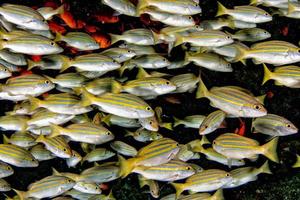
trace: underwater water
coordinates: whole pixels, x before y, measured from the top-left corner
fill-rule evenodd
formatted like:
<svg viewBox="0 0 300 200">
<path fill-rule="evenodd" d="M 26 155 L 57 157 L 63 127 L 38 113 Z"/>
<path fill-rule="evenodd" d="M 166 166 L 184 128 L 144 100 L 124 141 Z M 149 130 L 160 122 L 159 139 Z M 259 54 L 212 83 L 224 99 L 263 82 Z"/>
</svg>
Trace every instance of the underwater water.
<svg viewBox="0 0 300 200">
<path fill-rule="evenodd" d="M 257 180 L 233 189 L 224 189 L 225 199 L 232 200 L 295 200 L 300 199 L 300 170 L 291 167 L 296 160 L 296 153 L 300 154 L 300 139 L 299 133 L 290 136 L 280 137 L 277 151 L 281 163 L 268 162 L 273 175 L 266 174 L 260 175 Z M 229 73 L 216 72 L 201 68 L 201 77 L 207 87 L 231 85 L 239 86 L 249 90 L 256 96 L 268 93 L 274 95 L 269 95 L 265 101 L 265 106 L 269 113 L 276 114 L 287 118 L 300 128 L 300 89 L 294 89 L 286 87 L 275 86 L 273 81 L 269 81 L 265 84 L 261 85 L 263 77 L 263 65 L 255 65 L 248 59 L 246 66 L 241 63 L 232 63 L 233 72 Z M 195 99 L 195 93 L 185 93 L 181 94 L 170 94 L 158 96 L 155 100 L 146 100 L 152 108 L 160 105 L 163 109 L 163 122 L 173 122 L 173 117 L 182 118 L 186 116 L 200 114 L 207 115 L 216 109 L 210 107 L 208 99 Z M 10 183 L 12 187 L 24 191 L 30 183 L 52 174 L 52 167 L 59 171 L 65 171 L 77 173 L 93 165 L 89 163 L 80 164 L 75 168 L 68 168 L 64 160 L 57 158 L 47 161 L 42 161 L 37 168 L 20 168 L 14 167 L 15 174 L 4 179 Z M 271 22 L 261 24 L 257 27 L 265 29 L 272 34 L 272 40 L 284 40 L 297 45 L 300 39 L 300 20 L 283 17 L 275 16 Z M 125 178 L 113 181 L 108 184 L 117 200 L 139 200 L 154 199 L 147 192 L 146 188 L 140 188 L 136 174 L 131 174 Z M 70 10 L 76 19 L 85 20 L 94 13 L 100 13 L 109 7 L 102 5 L 100 0 L 69 0 Z M 143 27 L 142 22 L 132 17 L 120 15 L 120 22 L 112 24 L 99 24 L 92 20 L 87 23 L 101 27 L 99 32 L 104 34 L 111 33 L 119 34 L 124 30 Z M 169 137 L 182 144 L 187 143 L 192 140 L 199 138 L 198 130 L 179 126 L 172 131 L 162 128 L 158 131 L 165 137 Z M 202 16 L 196 16 L 200 23 L 204 20 L 214 18 L 217 11 L 217 1 L 209 0 L 200 0 L 200 5 L 202 9 Z M 122 127 L 112 126 L 109 130 L 115 134 L 115 140 L 121 140 L 139 149 L 145 144 L 137 143 L 132 137 L 123 137 L 124 133 Z M 233 131 L 240 126 L 239 119 L 227 119 L 227 128 L 219 129 L 212 134 L 206 136 L 211 141 L 220 134 Z M 184 68 L 173 70 L 162 69 L 158 71 L 176 75 L 189 72 L 199 75 L 199 67 L 191 64 Z M 229 171 L 229 167 L 204 159 L 190 161 L 206 169 L 215 168 Z M 246 126 L 246 135 L 263 143 L 267 139 L 266 135 L 251 133 L 251 118 L 244 118 Z M 21 0 L 0 0 L 0 3 L 19 3 L 23 5 L 34 6 L 41 5 L 48 0 L 41 1 Z M 160 198 L 175 191 L 170 184 L 160 182 Z M 8 101 L 0 100 L 0 115 L 12 110 L 14 104 Z M 179 48 L 175 48 L 169 57 L 170 61 L 183 59 L 185 53 Z M 231 8 L 238 5 L 246 5 L 250 2 L 243 0 L 239 1 L 219 0 L 224 5 Z M 267 160 L 261 156 L 256 162 L 247 162 L 246 166 L 260 166 Z M 70 146 L 75 150 L 82 153 L 79 143 L 71 142 Z M 146 27 L 157 30 L 161 28 L 163 24 L 150 24 Z M 156 50 L 161 53 L 166 49 L 166 45 L 157 45 Z M 131 73 L 126 72 L 124 76 L 134 77 L 135 68 Z M 116 76 L 115 72 L 111 72 L 104 76 Z M 52 75 L 52 71 L 48 70 L 44 74 Z M 41 73 L 39 69 L 34 69 L 34 73 Z M 13 191 L 5 193 L 12 197 Z M 283 34 L 283 30 L 288 30 L 288 34 Z M 0 199 L 4 199 L 4 195 L 0 193 Z M 115 157 L 104 162 L 114 161 Z M 176 102 L 170 100 L 165 97 L 171 97 Z M 109 148 L 109 144 L 100 145 Z M 243 42 L 248 46 L 252 43 Z M 90 113 L 91 118 L 95 113 Z M 267 12 L 270 8 L 264 8 Z M 12 133 L 2 131 L 0 133 Z"/>
</svg>

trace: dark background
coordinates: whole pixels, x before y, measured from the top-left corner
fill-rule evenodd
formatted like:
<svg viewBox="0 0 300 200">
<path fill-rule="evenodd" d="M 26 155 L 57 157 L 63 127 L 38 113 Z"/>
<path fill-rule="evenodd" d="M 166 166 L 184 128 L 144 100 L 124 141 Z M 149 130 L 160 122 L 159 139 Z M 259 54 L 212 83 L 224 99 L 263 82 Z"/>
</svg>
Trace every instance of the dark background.
<svg viewBox="0 0 300 200">
<path fill-rule="evenodd" d="M 280 164 L 269 162 L 273 175 L 260 175 L 258 180 L 239 187 L 234 189 L 227 189 L 224 191 L 226 200 L 275 200 L 280 199 L 293 200 L 300 199 L 300 175 L 299 170 L 290 168 L 295 161 L 295 154 L 300 152 L 299 134 L 291 136 L 281 137 L 278 146 L 278 154 L 281 160 Z M 256 95 L 261 95 L 270 92 L 275 95 L 271 98 L 266 98 L 265 105 L 269 113 L 277 114 L 285 117 L 291 121 L 300 128 L 300 111 L 299 107 L 300 97 L 299 89 L 293 89 L 275 86 L 272 81 L 266 82 L 268 83 L 261 87 L 263 76 L 263 69 L 261 65 L 255 65 L 249 60 L 246 67 L 239 63 L 233 64 L 234 72 L 230 73 L 222 73 L 201 69 L 202 78 L 208 88 L 215 86 L 235 85 L 248 89 Z M 122 29 L 127 30 L 132 28 L 145 27 L 158 30 L 163 26 L 159 23 L 151 23 L 147 25 L 143 24 L 138 18 L 124 16 L 120 16 L 120 22 L 113 24 L 101 24 L 89 19 L 89 16 L 109 11 L 111 8 L 101 5 L 101 0 L 69 0 L 70 8 L 75 18 L 83 20 L 90 24 L 100 26 L 100 33 L 121 33 Z M 201 114 L 206 115 L 214 110 L 206 99 L 196 100 L 194 93 L 190 94 L 181 94 L 161 96 L 155 100 L 148 101 L 153 108 L 157 106 L 163 107 L 163 120 L 167 122 L 172 122 L 174 116 L 181 118 L 188 115 Z M 25 190 L 28 185 L 33 182 L 51 174 L 51 167 L 55 167 L 59 171 L 68 171 L 78 173 L 92 165 L 85 164 L 74 169 L 68 169 L 64 160 L 58 158 L 48 161 L 41 162 L 38 168 L 15 168 L 15 174 L 5 179 L 15 188 L 19 190 Z M 273 21 L 268 23 L 258 25 L 258 27 L 268 30 L 272 35 L 272 39 L 288 41 L 294 44 L 298 44 L 300 38 L 299 33 L 300 20 L 274 16 Z M 151 199 L 150 195 L 146 193 L 147 188 L 139 189 L 137 177 L 134 173 L 123 179 L 119 179 L 110 183 L 109 186 L 112 187 L 114 195 L 118 200 L 142 200 Z M 161 128 L 160 131 L 165 137 L 170 137 L 183 144 L 199 137 L 196 129 L 188 129 L 180 126 L 171 131 Z M 203 12 L 202 16 L 195 16 L 195 19 L 200 22 L 206 19 L 213 19 L 216 12 L 217 6 L 216 1 L 208 0 L 202 0 L 200 2 Z M 221 133 L 232 132 L 239 127 L 239 119 L 231 119 L 226 121 L 228 122 L 228 128 L 219 130 L 208 136 L 210 142 Z M 110 130 L 120 139 L 138 148 L 142 147 L 144 144 L 136 142 L 131 138 L 124 138 L 124 129 L 116 127 L 111 127 Z M 227 167 L 207 160 L 201 155 L 201 159 L 193 162 L 198 164 L 205 169 L 212 168 L 220 168 L 230 171 Z M 199 67 L 190 65 L 184 69 L 170 70 L 161 70 L 161 72 L 166 72 L 175 75 L 188 72 L 199 73 Z M 41 7 L 45 1 L 19 0 L 1 0 L 1 2 L 18 3 L 24 5 Z M 250 132 L 251 124 L 251 119 L 246 119 L 246 135 L 265 143 L 266 137 L 260 134 L 253 134 Z M 249 1 L 239 1 L 219 0 L 222 4 L 229 8 L 238 5 L 247 5 Z M 161 193 L 161 197 L 175 191 L 168 183 L 160 183 Z M 12 102 L 0 101 L 0 114 L 12 110 L 13 106 Z M 183 51 L 179 48 L 175 48 L 172 52 L 170 60 L 174 60 L 183 59 Z M 264 163 L 265 158 L 261 157 L 258 161 L 251 163 L 247 163 L 248 166 L 254 166 L 258 167 Z M 166 96 L 170 96 L 181 104 L 170 103 L 166 100 Z M 78 144 L 71 142 L 71 147 L 83 154 Z M 162 45 L 156 47 L 158 52 L 165 52 L 166 46 Z M 124 75 L 134 79 L 136 69 Z M 42 73 L 53 74 L 53 71 L 42 71 L 34 70 L 35 73 Z M 288 29 L 288 33 L 285 37 L 282 33 L 282 29 Z M 117 75 L 118 74 L 112 73 L 107 76 Z M 57 17 L 54 21 L 61 22 Z M 272 11 L 270 9 L 261 7 L 268 11 Z M 228 29 L 233 34 L 233 30 Z M 12 196 L 13 192 L 8 193 Z M 101 145 L 107 147 L 110 145 Z M 5 197 L 0 196 L 0 199 Z"/>
</svg>

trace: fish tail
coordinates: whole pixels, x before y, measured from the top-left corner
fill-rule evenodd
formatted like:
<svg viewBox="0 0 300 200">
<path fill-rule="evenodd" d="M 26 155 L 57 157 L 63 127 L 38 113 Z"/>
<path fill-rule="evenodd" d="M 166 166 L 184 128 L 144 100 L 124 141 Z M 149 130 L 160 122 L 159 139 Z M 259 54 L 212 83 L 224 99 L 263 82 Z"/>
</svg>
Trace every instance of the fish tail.
<svg viewBox="0 0 300 200">
<path fill-rule="evenodd" d="M 136 77 L 137 79 L 141 79 L 147 77 L 151 77 L 151 75 L 146 72 L 142 67 L 138 67 L 138 73 Z"/>
<path fill-rule="evenodd" d="M 0 50 L 4 49 L 5 47 L 5 43 L 7 43 L 3 40 L 0 40 Z"/>
<path fill-rule="evenodd" d="M 20 200 L 25 200 L 27 197 L 27 192 L 14 189 L 12 190 L 16 193 Z"/>
<path fill-rule="evenodd" d="M 65 13 L 64 12 L 64 4 L 61 5 L 61 6 L 56 9 L 56 13 L 59 14 Z"/>
<path fill-rule="evenodd" d="M 120 169 L 119 172 L 119 176 L 123 178 L 124 178 L 130 174 L 133 170 L 135 166 L 136 162 L 136 158 L 131 158 L 127 160 L 123 157 L 120 155 L 118 155 L 118 160 Z"/>
<path fill-rule="evenodd" d="M 297 160 L 293 166 L 291 167 L 296 168 L 300 167 L 300 156 L 299 155 L 295 155 L 297 156 Z"/>
<path fill-rule="evenodd" d="M 65 71 L 66 70 L 71 67 L 70 60 L 64 59 L 63 62 L 62 66 L 60 70 L 60 73 Z"/>
<path fill-rule="evenodd" d="M 51 167 L 52 171 L 52 175 L 61 176 L 61 173 L 57 171 L 54 167 Z"/>
<path fill-rule="evenodd" d="M 101 113 L 97 112 L 94 116 L 92 122 L 93 124 L 100 125 L 101 123 L 101 117 L 102 117 Z"/>
<path fill-rule="evenodd" d="M 184 65 L 186 65 L 190 63 L 191 62 L 190 59 L 192 55 L 188 52 L 186 51 L 184 59 Z"/>
<path fill-rule="evenodd" d="M 40 143 L 44 141 L 45 140 L 45 136 L 41 134 L 36 138 L 35 142 Z"/>
<path fill-rule="evenodd" d="M 180 183 L 171 183 L 171 185 L 175 188 L 176 192 L 176 198 L 174 199 L 178 199 L 178 198 L 184 190 L 184 184 Z"/>
<path fill-rule="evenodd" d="M 197 88 L 196 97 L 197 99 L 202 98 L 204 98 L 208 96 L 209 92 L 207 88 L 203 82 L 201 78 L 199 80 L 198 90 Z"/>
<path fill-rule="evenodd" d="M 145 187 L 143 186 L 147 185 L 147 181 L 143 176 L 139 174 L 138 177 L 140 188 Z"/>
<path fill-rule="evenodd" d="M 124 73 L 125 70 L 128 69 L 128 65 L 127 67 L 126 62 L 129 62 L 127 61 L 118 69 L 116 70 L 118 71 L 120 76 L 122 77 Z"/>
<path fill-rule="evenodd" d="M 173 126 L 174 127 L 178 126 L 182 124 L 182 120 L 178 119 L 180 118 L 173 117 L 174 121 Z"/>
<path fill-rule="evenodd" d="M 264 74 L 262 85 L 266 83 L 266 82 L 272 78 L 272 73 L 264 63 L 263 62 Z"/>
<path fill-rule="evenodd" d="M 148 6 L 148 4 L 147 0 L 139 0 L 137 6 L 137 15 L 140 16 L 144 9 L 144 8 Z"/>
<path fill-rule="evenodd" d="M 113 93 L 120 93 L 122 90 L 122 84 L 115 80 L 112 81 L 112 87 L 111 85 L 112 90 L 111 88 L 112 92 Z"/>
<path fill-rule="evenodd" d="M 39 106 L 40 108 L 41 102 L 41 100 L 37 98 L 31 96 L 27 97 L 29 98 L 30 104 L 30 110 L 33 111 L 37 109 Z"/>
<path fill-rule="evenodd" d="M 27 69 L 28 71 L 36 67 L 37 66 L 35 62 L 29 59 L 27 59 L 28 67 Z"/>
<path fill-rule="evenodd" d="M 56 31 L 56 36 L 54 40 L 55 42 L 62 41 L 63 37 L 63 35 L 61 33 L 57 32 Z"/>
<path fill-rule="evenodd" d="M 223 191 L 224 190 L 220 189 L 218 190 L 212 195 L 210 199 L 213 200 L 224 200 Z"/>
<path fill-rule="evenodd" d="M 267 95 L 265 94 L 263 95 L 257 96 L 256 99 L 263 105 L 264 105 L 264 101 Z"/>
<path fill-rule="evenodd" d="M 8 144 L 9 143 L 9 139 L 4 133 L 3 135 L 3 144 Z"/>
<path fill-rule="evenodd" d="M 218 5 L 218 10 L 216 16 L 216 17 L 221 16 L 227 14 L 227 8 L 224 6 L 218 1 L 217 3 Z"/>
<path fill-rule="evenodd" d="M 257 5 L 257 0 L 250 0 L 250 5 Z"/>
<path fill-rule="evenodd" d="M 51 132 L 51 133 L 48 137 L 50 138 L 55 137 L 60 135 L 64 129 L 64 128 L 61 127 L 55 124 L 50 124 Z"/>
<path fill-rule="evenodd" d="M 173 130 L 173 128 L 172 123 L 163 123 L 161 124 L 160 125 L 160 126 L 169 130 Z"/>
<path fill-rule="evenodd" d="M 174 44 L 174 47 L 176 47 L 180 45 L 185 42 L 185 38 L 183 36 L 177 35 L 175 33 L 176 39 L 176 40 Z"/>
<path fill-rule="evenodd" d="M 111 116 L 109 113 L 108 115 L 104 116 L 101 120 L 101 122 L 105 123 L 106 125 L 110 126 L 111 124 L 110 120 Z"/>
<path fill-rule="evenodd" d="M 267 143 L 262 146 L 261 145 L 262 153 L 262 154 L 266 156 L 268 158 L 274 162 L 278 163 L 278 158 L 276 150 L 277 150 L 278 138 L 279 137 L 272 139 L 271 141 Z"/>
<path fill-rule="evenodd" d="M 267 160 L 258 170 L 259 174 L 260 173 L 272 174 L 272 172 L 270 170 L 269 165 Z"/>
<path fill-rule="evenodd" d="M 125 137 L 129 137 L 134 135 L 134 132 L 128 131 L 130 130 L 125 130 L 126 134 L 125 133 Z"/>
<path fill-rule="evenodd" d="M 237 51 L 237 54 L 233 61 L 234 62 L 241 62 L 245 65 L 246 65 L 246 61 L 245 60 L 247 53 L 247 51 L 246 50 L 239 47 L 236 47 Z"/>
<path fill-rule="evenodd" d="M 113 34 L 109 34 L 111 39 L 111 45 L 121 40 L 121 36 L 119 35 Z"/>
<path fill-rule="evenodd" d="M 201 146 L 206 144 L 210 144 L 210 142 L 204 134 L 201 139 Z"/>
<path fill-rule="evenodd" d="M 289 0 L 288 3 L 288 14 L 290 14 L 294 12 L 295 12 L 296 8 Z"/>
<path fill-rule="evenodd" d="M 156 45 L 158 43 L 160 39 L 160 35 L 157 33 L 151 30 L 153 36 L 154 42 Z"/>
<path fill-rule="evenodd" d="M 92 103 L 93 98 L 94 100 L 94 96 L 88 92 L 84 87 L 81 92 L 82 92 L 82 96 L 81 103 L 82 106 L 90 106 Z"/>
</svg>

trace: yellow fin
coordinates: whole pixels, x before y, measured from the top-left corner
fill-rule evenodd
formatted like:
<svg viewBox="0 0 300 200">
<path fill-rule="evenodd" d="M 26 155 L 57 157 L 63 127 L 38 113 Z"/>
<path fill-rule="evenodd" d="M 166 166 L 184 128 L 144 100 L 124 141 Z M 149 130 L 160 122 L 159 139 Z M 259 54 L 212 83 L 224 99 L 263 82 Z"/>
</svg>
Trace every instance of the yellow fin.
<svg viewBox="0 0 300 200">
<path fill-rule="evenodd" d="M 218 5 L 218 10 L 216 16 L 216 17 L 227 14 L 227 8 L 224 6 L 218 1 L 217 3 Z"/>
<path fill-rule="evenodd" d="M 112 93 L 118 93 L 122 92 L 122 84 L 115 80 L 112 81 L 112 86 L 111 87 Z"/>
<path fill-rule="evenodd" d="M 14 189 L 12 190 L 16 193 L 20 200 L 25 200 L 27 197 L 27 192 Z"/>
<path fill-rule="evenodd" d="M 272 161 L 278 163 L 279 160 L 278 159 L 277 153 L 276 150 L 277 152 L 278 137 L 277 137 L 273 139 L 269 142 L 265 144 L 260 147 L 262 151 L 263 156 L 264 155 Z"/>
<path fill-rule="evenodd" d="M 143 68 L 139 67 L 138 68 L 138 73 L 136 77 L 137 79 L 141 79 L 147 77 L 151 77 L 151 75 L 146 72 Z"/>
<path fill-rule="evenodd" d="M 272 78 L 272 73 L 264 63 L 263 62 L 264 74 L 262 85 L 266 83 L 266 82 Z"/>
<path fill-rule="evenodd" d="M 258 172 L 261 173 L 272 174 L 272 172 L 270 170 L 269 165 L 267 160 L 259 169 L 258 167 Z"/>
<path fill-rule="evenodd" d="M 33 61 L 29 59 L 27 59 L 27 66 L 28 66 L 27 70 L 30 70 L 36 67 L 36 63 Z"/>
<path fill-rule="evenodd" d="M 176 199 L 178 199 L 181 194 L 184 190 L 184 184 L 180 183 L 171 183 L 171 185 L 175 188 L 176 192 Z"/>
<path fill-rule="evenodd" d="M 9 144 L 10 143 L 10 139 L 4 134 L 3 135 L 3 144 Z"/>
<path fill-rule="evenodd" d="M 208 96 L 209 92 L 202 80 L 200 77 L 199 81 L 198 90 L 197 88 L 196 97 L 197 99 L 202 98 L 204 98 Z"/>
<path fill-rule="evenodd" d="M 118 155 L 118 161 L 120 169 L 119 172 L 119 176 L 123 178 L 124 178 L 130 174 L 133 170 L 136 164 L 137 158 L 130 158 L 127 160 L 120 155 Z"/>
<path fill-rule="evenodd" d="M 50 135 L 48 137 L 50 138 L 55 137 L 61 135 L 61 134 L 64 130 L 65 129 L 59 126 L 54 124 L 50 124 L 50 126 L 51 130 L 52 130 Z"/>
</svg>

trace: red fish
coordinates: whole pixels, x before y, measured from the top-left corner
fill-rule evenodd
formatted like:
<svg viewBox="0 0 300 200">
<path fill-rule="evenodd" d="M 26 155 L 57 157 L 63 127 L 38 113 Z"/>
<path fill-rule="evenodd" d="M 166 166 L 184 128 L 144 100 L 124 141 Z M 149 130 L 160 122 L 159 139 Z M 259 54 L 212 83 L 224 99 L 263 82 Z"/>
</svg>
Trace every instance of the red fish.
<svg viewBox="0 0 300 200">
<path fill-rule="evenodd" d="M 100 188 L 103 190 L 108 190 L 109 188 L 108 184 L 106 184 L 102 183 L 101 185 L 100 183 Z"/>
<path fill-rule="evenodd" d="M 39 55 L 32 55 L 31 58 L 34 62 L 38 62 L 41 61 L 41 56 Z"/>
<path fill-rule="evenodd" d="M 85 22 L 81 20 L 77 20 L 76 23 L 76 29 L 83 29 L 81 28 L 85 27 L 86 23 Z"/>
<path fill-rule="evenodd" d="M 239 118 L 240 123 L 240 127 L 235 130 L 235 133 L 239 135 L 244 136 L 245 134 L 246 129 L 246 125 L 244 121 L 243 120 Z"/>
<path fill-rule="evenodd" d="M 72 13 L 68 11 L 64 11 L 64 13 L 60 14 L 60 17 L 70 28 L 75 29 L 77 28 L 77 24 L 72 14 L 70 14 Z"/>
<path fill-rule="evenodd" d="M 97 42 L 100 46 L 100 48 L 107 48 L 111 45 L 111 41 L 110 40 L 106 35 L 100 33 L 96 33 L 91 35 Z"/>
<path fill-rule="evenodd" d="M 119 18 L 118 16 L 106 15 L 93 15 L 93 18 L 98 22 L 100 22 L 104 24 L 105 23 L 115 23 L 119 22 Z"/>
<path fill-rule="evenodd" d="M 93 33 L 94 33 L 100 30 L 98 27 L 91 25 L 86 25 L 84 28 L 86 32 Z"/>
<path fill-rule="evenodd" d="M 66 31 L 66 29 L 62 26 L 52 21 L 49 21 L 48 23 L 49 27 L 52 32 L 64 34 Z"/>
<path fill-rule="evenodd" d="M 280 31 L 283 36 L 287 36 L 289 32 L 289 28 L 290 27 L 287 26 L 283 27 Z"/>
</svg>

